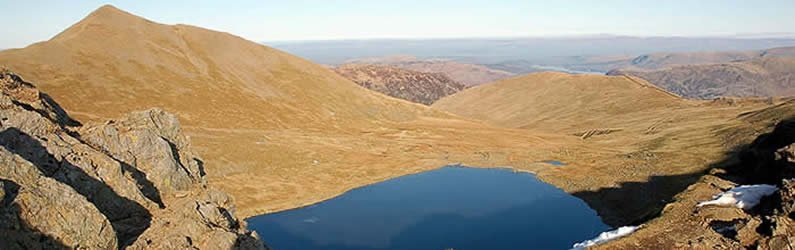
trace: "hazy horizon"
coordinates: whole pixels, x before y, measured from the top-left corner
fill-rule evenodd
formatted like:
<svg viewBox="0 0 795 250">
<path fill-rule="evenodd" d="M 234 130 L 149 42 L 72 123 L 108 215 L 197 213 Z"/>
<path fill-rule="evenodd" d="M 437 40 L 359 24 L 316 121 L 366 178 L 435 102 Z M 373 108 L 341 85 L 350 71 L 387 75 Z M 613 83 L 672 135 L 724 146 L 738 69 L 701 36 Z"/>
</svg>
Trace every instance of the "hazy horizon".
<svg viewBox="0 0 795 250">
<path fill-rule="evenodd" d="M 596 36 L 592 37 L 564 38 L 505 38 L 483 39 L 393 39 L 298 41 L 280 41 L 262 42 L 263 44 L 303 57 L 320 64 L 337 65 L 344 63 L 348 60 L 369 57 L 381 57 L 399 54 L 416 56 L 422 58 L 450 59 L 461 62 L 480 64 L 496 64 L 508 62 L 525 61 L 521 64 L 537 64 L 547 66 L 560 66 L 581 61 L 580 57 L 625 55 L 632 56 L 662 52 L 701 52 L 746 51 L 795 46 L 795 38 L 712 38 L 666 37 Z M 580 70 L 591 71 L 595 70 L 581 68 Z M 606 70 L 602 69 L 596 71 L 603 72 Z"/>
<path fill-rule="evenodd" d="M 104 4 L 111 4 L 121 9 L 157 22 L 169 24 L 188 24 L 230 33 L 258 42 L 374 40 L 480 39 L 507 39 L 606 36 L 647 37 L 743 38 L 795 38 L 795 29 L 789 24 L 794 23 L 795 2 L 787 1 L 672 1 L 663 3 L 628 1 L 578 1 L 562 3 L 553 2 L 508 0 L 485 3 L 478 1 L 424 1 L 396 2 L 345 1 L 332 3 L 323 1 L 260 2 L 256 1 L 219 2 L 207 1 L 176 1 L 160 2 L 146 1 L 107 1 L 81 0 L 65 2 L 45 1 L 29 1 L 6 4 L 4 14 L 16 23 L 6 28 L 6 33 L 15 35 L 0 37 L 0 48 L 21 48 L 36 42 L 47 40 L 84 17 Z"/>
<path fill-rule="evenodd" d="M 701 36 L 695 35 L 691 36 L 663 35 L 650 35 L 646 36 L 640 35 L 616 34 L 606 33 L 591 33 L 567 35 L 551 35 L 535 36 L 531 35 L 523 36 L 495 36 L 473 37 L 462 36 L 458 37 L 419 37 L 411 38 L 389 37 L 353 38 L 323 39 L 303 40 L 287 40 L 281 39 L 256 41 L 259 42 L 317 42 L 342 41 L 357 41 L 400 40 L 410 41 L 421 40 L 510 40 L 533 39 L 567 39 L 600 38 L 638 38 L 642 39 L 655 38 L 693 38 L 698 39 L 702 38 L 723 39 L 795 39 L 795 32 L 762 32 L 758 33 L 743 33 L 720 35 L 714 35 L 710 36 L 706 35 Z"/>
</svg>

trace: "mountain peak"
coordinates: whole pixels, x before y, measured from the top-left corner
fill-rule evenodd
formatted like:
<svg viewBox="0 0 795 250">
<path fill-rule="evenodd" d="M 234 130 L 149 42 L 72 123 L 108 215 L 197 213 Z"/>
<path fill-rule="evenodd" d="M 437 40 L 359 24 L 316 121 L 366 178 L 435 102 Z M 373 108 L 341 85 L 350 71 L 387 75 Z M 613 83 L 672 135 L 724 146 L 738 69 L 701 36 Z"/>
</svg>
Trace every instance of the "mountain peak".
<svg viewBox="0 0 795 250">
<path fill-rule="evenodd" d="M 94 11 L 92 12 L 102 12 L 100 11 L 109 12 L 124 12 L 111 4 L 106 4 L 101 6 Z"/>
<path fill-rule="evenodd" d="M 108 4 L 102 6 L 90 13 L 87 17 L 83 19 L 83 21 L 88 20 L 116 20 L 122 18 L 127 18 L 144 19 L 127 12 L 117 8 L 115 6 Z"/>
<path fill-rule="evenodd" d="M 112 5 L 107 4 L 100 7 L 92 12 L 80 21 L 55 36 L 52 40 L 60 40 L 72 38 L 86 30 L 88 26 L 95 25 L 99 25 L 107 27 L 117 27 L 115 28 L 130 26 L 136 23 L 145 22 L 149 22 L 149 21 L 141 17 L 132 14 L 123 10 L 119 9 Z"/>
</svg>

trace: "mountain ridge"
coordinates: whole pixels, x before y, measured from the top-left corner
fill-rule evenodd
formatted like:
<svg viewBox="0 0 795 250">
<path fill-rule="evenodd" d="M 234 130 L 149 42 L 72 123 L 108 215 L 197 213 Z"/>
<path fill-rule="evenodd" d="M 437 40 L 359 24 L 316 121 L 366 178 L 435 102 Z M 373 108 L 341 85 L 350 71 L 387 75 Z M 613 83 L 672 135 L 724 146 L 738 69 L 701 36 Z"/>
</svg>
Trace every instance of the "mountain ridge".
<svg viewBox="0 0 795 250">
<path fill-rule="evenodd" d="M 398 98 L 421 104 L 428 105 L 443 97 L 457 92 L 466 88 L 467 86 L 453 80 L 443 73 L 430 73 L 407 70 L 402 68 L 383 65 L 359 64 L 346 64 L 332 68 L 334 71 L 348 79 L 366 88 Z"/>
<path fill-rule="evenodd" d="M 450 60 L 434 59 L 420 59 L 415 56 L 398 54 L 384 57 L 376 57 L 362 58 L 346 60 L 345 64 L 363 64 L 386 65 L 394 66 L 415 71 L 433 73 L 443 73 L 454 80 L 465 84 L 468 86 L 475 86 L 515 76 L 516 74 L 487 67 L 480 65 L 463 63 Z"/>
<path fill-rule="evenodd" d="M 785 57 L 764 56 L 751 59 L 717 64 L 679 65 L 656 70 L 643 70 L 637 71 L 620 69 L 610 71 L 606 75 L 633 75 L 647 80 L 661 87 L 685 97 L 697 99 L 711 99 L 719 97 L 741 97 L 764 96 L 778 97 L 795 95 L 795 82 L 792 71 L 795 67 L 795 58 Z"/>
<path fill-rule="evenodd" d="M 498 125 L 515 128 L 530 127 L 542 128 L 547 127 L 561 128 L 561 126 L 543 125 L 546 116 L 560 119 L 585 109 L 600 110 L 605 113 L 614 112 L 620 113 L 625 112 L 616 110 L 648 110 L 675 103 L 679 105 L 688 102 L 674 94 L 661 89 L 643 80 L 632 77 L 619 76 L 577 75 L 559 72 L 548 71 L 516 77 L 469 89 L 441 99 L 432 106 L 433 107 L 467 117 L 494 122 Z M 600 103 L 612 103 L 622 103 L 622 105 L 605 107 Z M 536 122 L 527 123 L 529 114 L 539 117 L 530 119 Z M 560 100 L 565 98 L 578 98 L 564 101 Z M 529 100 L 532 105 L 522 105 Z"/>
</svg>

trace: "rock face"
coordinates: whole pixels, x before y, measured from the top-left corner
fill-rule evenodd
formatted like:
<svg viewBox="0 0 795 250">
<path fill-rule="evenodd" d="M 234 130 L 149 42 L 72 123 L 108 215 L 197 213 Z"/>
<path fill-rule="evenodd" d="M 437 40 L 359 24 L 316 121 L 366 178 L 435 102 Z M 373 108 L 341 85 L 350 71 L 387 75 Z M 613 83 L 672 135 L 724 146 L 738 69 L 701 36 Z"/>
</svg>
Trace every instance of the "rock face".
<svg viewBox="0 0 795 250">
<path fill-rule="evenodd" d="M 441 98 L 458 92 L 466 88 L 466 86 L 451 79 L 442 73 L 427 73 L 408 70 L 396 67 L 380 65 L 352 64 L 347 64 L 333 68 L 337 73 L 366 88 L 398 98 L 421 104 L 429 105 Z"/>
<path fill-rule="evenodd" d="M 795 95 L 795 59 L 790 57 L 764 57 L 748 60 L 728 63 L 696 65 L 683 65 L 653 71 L 633 70 L 612 70 L 606 74 L 611 75 L 630 75 L 639 77 L 671 92 L 687 98 L 698 99 L 711 99 L 719 97 L 777 96 L 788 96 Z"/>
<path fill-rule="evenodd" d="M 229 249 L 233 248 L 262 249 L 264 245 L 255 233 L 247 231 L 243 221 L 235 217 L 233 200 L 223 192 L 206 188 L 202 162 L 192 150 L 188 138 L 181 134 L 179 122 L 174 116 L 158 109 L 132 113 L 118 119 L 99 124 L 82 125 L 71 119 L 56 102 L 14 74 L 2 69 L 0 77 L 0 190 L 0 249 L 71 248 L 109 249 L 116 248 L 184 248 L 191 247 Z"/>
</svg>

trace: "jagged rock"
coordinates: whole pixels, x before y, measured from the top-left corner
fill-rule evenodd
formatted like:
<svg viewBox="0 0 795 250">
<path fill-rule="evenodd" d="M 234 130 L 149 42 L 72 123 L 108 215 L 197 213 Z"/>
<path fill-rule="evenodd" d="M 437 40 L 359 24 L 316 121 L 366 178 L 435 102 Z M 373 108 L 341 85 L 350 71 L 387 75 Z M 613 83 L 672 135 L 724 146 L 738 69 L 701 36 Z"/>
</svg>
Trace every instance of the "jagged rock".
<svg viewBox="0 0 795 250">
<path fill-rule="evenodd" d="M 740 243 L 740 244 L 744 246 L 749 247 L 755 244 L 759 240 L 764 237 L 757 232 L 757 228 L 762 224 L 761 220 L 757 218 L 751 218 L 748 222 L 744 223 L 741 228 L 737 228 L 737 234 L 736 238 Z"/>
<path fill-rule="evenodd" d="M 95 249 L 112 249 L 117 247 L 116 235 L 111 228 L 110 222 L 93 206 L 82 196 L 69 187 L 50 178 L 38 178 L 35 182 L 19 187 L 13 181 L 0 179 L 5 187 L 14 186 L 17 190 L 8 193 L 0 207 L 0 249 L 34 249 L 38 248 L 51 249 L 79 246 Z M 11 153 L 0 148 L 0 153 L 3 159 L 8 159 Z M 30 166 L 16 165 L 23 168 L 35 168 Z M 1 166 L 10 166 L 3 162 Z M 2 168 L 3 173 L 9 169 Z"/>
<path fill-rule="evenodd" d="M 197 154 L 189 149 L 190 145 L 186 137 L 181 134 L 179 124 L 175 116 L 160 109 L 153 109 L 145 111 L 132 113 L 119 119 L 102 124 L 83 127 L 80 131 L 81 137 L 89 144 L 106 152 L 129 168 L 136 169 L 146 173 L 146 179 L 152 181 L 154 187 L 149 187 L 144 191 L 149 195 L 153 195 L 154 190 L 159 190 L 161 195 L 190 189 L 195 184 L 205 184 Z"/>
<path fill-rule="evenodd" d="M 245 249 L 264 248 L 255 232 L 247 232 L 245 222 L 234 217 L 234 207 L 230 197 L 223 192 L 216 190 L 209 190 L 198 195 L 199 199 L 181 199 L 171 203 L 174 204 L 167 209 L 168 212 L 178 216 L 171 216 L 165 219 L 155 218 L 151 230 L 143 233 L 131 248 L 136 249 L 150 248 L 159 249 L 188 248 L 195 247 L 201 249 L 219 249 L 240 248 Z"/>
<path fill-rule="evenodd" d="M 32 85 L 24 81 L 20 77 L 6 69 L 0 69 L 0 90 L 11 98 L 13 98 L 14 104 L 24 108 L 27 110 L 36 112 L 55 123 L 62 126 L 76 126 L 81 124 L 70 118 L 62 108 L 48 95 L 40 92 Z M 12 104 L 10 99 L 0 102 L 0 108 L 8 107 Z"/>
<path fill-rule="evenodd" d="M 244 223 L 235 217 L 232 199 L 220 191 L 207 189 L 201 160 L 191 148 L 188 138 L 182 135 L 176 117 L 159 109 L 135 112 L 113 121 L 83 126 L 70 118 L 56 103 L 14 74 L 2 69 L 0 74 L 0 181 L 3 190 L 0 194 L 0 249 L 47 248 L 91 248 L 108 249 L 131 246 L 137 249 L 150 248 L 176 248 L 196 246 L 203 248 L 265 248 L 258 236 L 246 230 Z"/>
<path fill-rule="evenodd" d="M 767 219 L 771 221 L 769 229 L 764 229 L 770 231 L 770 237 L 761 241 L 760 240 L 759 249 L 792 249 L 795 245 L 795 179 L 783 180 L 781 191 L 780 189 L 781 201 L 780 206 L 777 207 L 773 215 L 767 217 Z"/>
</svg>

